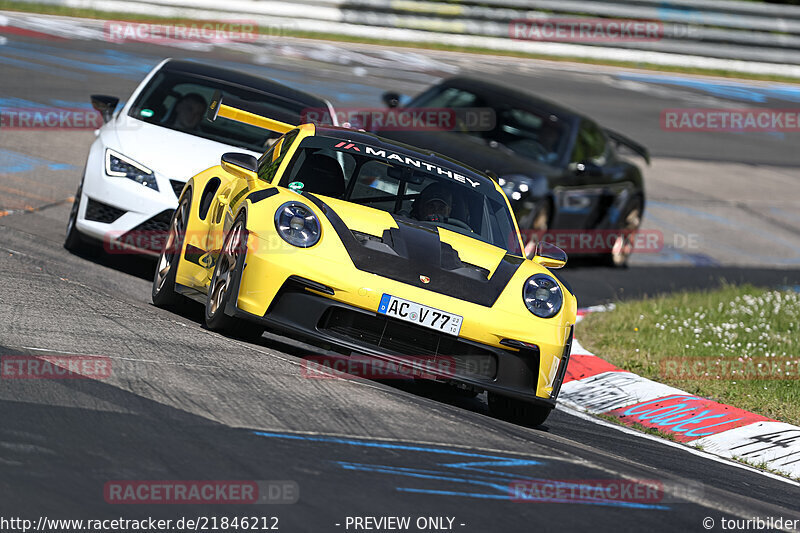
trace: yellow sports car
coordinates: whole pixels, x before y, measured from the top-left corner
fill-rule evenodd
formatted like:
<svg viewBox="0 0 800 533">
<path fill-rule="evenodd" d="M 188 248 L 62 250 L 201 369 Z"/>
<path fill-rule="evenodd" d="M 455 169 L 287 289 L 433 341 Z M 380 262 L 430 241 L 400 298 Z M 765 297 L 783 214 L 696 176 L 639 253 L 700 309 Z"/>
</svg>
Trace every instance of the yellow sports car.
<svg viewBox="0 0 800 533">
<path fill-rule="evenodd" d="M 247 154 L 226 153 L 218 165 L 191 178 L 183 189 L 153 280 L 152 299 L 157 306 L 173 306 L 186 296 L 204 303 L 207 327 L 235 334 L 262 333 L 265 328 L 346 354 L 411 367 L 425 362 L 425 371 L 472 394 L 487 390 L 490 408 L 498 416 L 540 425 L 553 409 L 568 363 L 577 308 L 575 296 L 550 270 L 564 266 L 567 257 L 559 248 L 541 243 L 533 260 L 525 259 L 518 228 L 506 197 L 494 180 L 453 160 L 353 129 L 285 124 L 246 110 L 246 103 L 223 102 L 217 94 L 210 105 L 209 120 L 233 120 L 284 133 L 259 159 Z"/>
</svg>

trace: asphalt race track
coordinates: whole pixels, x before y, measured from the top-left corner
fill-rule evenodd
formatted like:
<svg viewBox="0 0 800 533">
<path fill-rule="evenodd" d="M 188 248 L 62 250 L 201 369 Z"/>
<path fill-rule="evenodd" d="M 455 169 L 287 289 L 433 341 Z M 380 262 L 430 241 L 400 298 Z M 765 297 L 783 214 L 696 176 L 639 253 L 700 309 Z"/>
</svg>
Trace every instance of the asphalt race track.
<svg viewBox="0 0 800 533">
<path fill-rule="evenodd" d="M 93 133 L 85 131 L 0 131 L 0 210 L 10 213 L 0 218 L 0 355 L 78 354 L 107 356 L 112 362 L 111 376 L 97 380 L 1 380 L 0 393 L 0 515 L 30 518 L 119 518 L 278 517 L 279 531 L 346 531 L 347 516 L 451 517 L 453 530 L 468 532 L 520 532 L 538 529 L 613 531 L 704 531 L 703 518 L 800 517 L 800 488 L 794 483 L 558 409 L 541 429 L 517 426 L 489 417 L 484 398 L 468 399 L 434 387 L 347 379 L 308 379 L 298 357 L 309 353 L 308 347 L 266 336 L 254 343 L 232 340 L 204 329 L 199 309 L 180 315 L 150 305 L 151 262 L 129 256 L 73 255 L 62 249 L 65 222 Z M 800 94 L 762 84 L 727 92 L 712 83 L 652 82 L 653 75 L 507 59 L 489 62 L 455 54 L 375 52 L 356 45 L 319 45 L 306 41 L 278 41 L 255 49 L 198 51 L 145 45 L 113 45 L 90 39 L 50 40 L 10 33 L 0 48 L 0 107 L 87 105 L 89 92 L 126 96 L 144 74 L 163 57 L 190 57 L 238 66 L 323 95 L 340 105 L 378 106 L 381 92 L 392 87 L 411 94 L 444 76 L 468 70 L 514 76 L 648 143 L 657 157 L 648 181 L 651 206 L 646 223 L 673 244 L 675 235 L 697 234 L 701 249 L 671 247 L 636 259 L 631 269 L 616 271 L 578 265 L 564 271 L 583 305 L 729 281 L 771 286 L 800 284 L 800 209 L 800 162 L 796 137 L 756 135 L 686 138 L 658 130 L 659 109 L 728 98 L 735 107 L 746 92 L 763 94 L 765 105 L 790 108 Z M 118 505 L 105 502 L 104 486 L 113 480 L 240 480 L 289 481 L 300 491 L 298 502 L 272 505 Z M 511 482 L 524 479 L 658 480 L 668 487 L 665 501 L 598 506 L 578 503 L 516 503 L 508 497 Z"/>
<path fill-rule="evenodd" d="M 3 514 L 71 518 L 275 515 L 285 531 L 336 531 L 346 516 L 370 515 L 455 516 L 463 531 L 528 531 L 532 522 L 559 526 L 568 531 L 591 526 L 603 530 L 698 531 L 703 517 L 798 516 L 798 486 L 737 467 L 705 459 L 682 449 L 638 437 L 557 410 L 542 430 L 516 426 L 490 418 L 483 403 L 409 385 L 396 388 L 373 382 L 305 378 L 297 356 L 309 352 L 264 339 L 256 345 L 235 341 L 202 329 L 198 315 L 178 316 L 149 304 L 149 281 L 137 275 L 150 269 L 126 261 L 114 264 L 70 255 L 61 248 L 60 232 L 51 231 L 68 214 L 65 207 L 8 218 L 0 251 L 3 286 L 0 313 L 3 354 L 85 354 L 111 357 L 113 373 L 106 380 L 4 380 L 0 389 Z M 105 482 L 132 479 L 155 480 L 292 480 L 300 486 L 300 503 L 259 507 L 108 505 L 102 496 Z M 691 490 L 701 483 L 702 495 L 685 502 L 615 508 L 570 504 L 516 503 L 507 500 L 510 481 L 528 479 L 656 479 Z"/>
</svg>

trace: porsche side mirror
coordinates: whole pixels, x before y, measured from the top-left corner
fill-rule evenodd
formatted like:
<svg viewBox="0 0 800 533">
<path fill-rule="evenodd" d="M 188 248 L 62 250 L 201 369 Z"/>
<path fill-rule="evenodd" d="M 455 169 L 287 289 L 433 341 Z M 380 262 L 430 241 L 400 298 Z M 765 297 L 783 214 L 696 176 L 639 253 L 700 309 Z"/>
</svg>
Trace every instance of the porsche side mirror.
<svg viewBox="0 0 800 533">
<path fill-rule="evenodd" d="M 536 263 L 547 268 L 558 269 L 562 268 L 566 265 L 568 258 L 567 254 L 559 247 L 547 242 L 541 241 L 537 243 L 537 244 L 534 256 L 532 260 Z"/>
<path fill-rule="evenodd" d="M 382 94 L 382 99 L 386 106 L 390 108 L 394 108 L 399 107 L 400 103 L 401 95 L 395 92 L 389 91 Z"/>
<path fill-rule="evenodd" d="M 224 170 L 235 176 L 246 180 L 250 189 L 254 189 L 256 184 L 258 163 L 256 158 L 252 155 L 234 152 L 223 153 L 221 160 L 221 165 Z"/>
<path fill-rule="evenodd" d="M 119 102 L 117 97 L 102 95 L 91 95 L 90 98 L 91 103 L 94 109 L 100 113 L 105 123 L 109 122 L 113 116 L 113 114 Z"/>
</svg>

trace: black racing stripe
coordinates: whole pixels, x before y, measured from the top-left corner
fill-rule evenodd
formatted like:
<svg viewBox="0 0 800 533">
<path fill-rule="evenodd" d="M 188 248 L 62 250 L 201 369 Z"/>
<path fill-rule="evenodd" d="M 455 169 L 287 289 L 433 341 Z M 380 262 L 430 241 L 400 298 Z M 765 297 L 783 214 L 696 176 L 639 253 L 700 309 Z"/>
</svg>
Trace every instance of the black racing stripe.
<svg viewBox="0 0 800 533">
<path fill-rule="evenodd" d="M 430 266 L 441 267 L 441 242 L 437 229 L 409 223 L 395 218 L 395 223 L 399 225 L 397 229 L 389 229 L 387 237 L 392 240 L 391 245 L 398 254 L 408 259 L 411 263 L 416 264 L 421 268 Z"/>
<path fill-rule="evenodd" d="M 523 261 L 521 257 L 505 254 L 492 277 L 486 280 L 479 280 L 442 267 L 442 245 L 437 230 L 398 220 L 398 229 L 387 230 L 384 235 L 391 236 L 394 253 L 364 246 L 356 238 L 340 217 L 326 204 L 316 196 L 307 193 L 303 196 L 318 207 L 331 223 L 357 269 L 442 294 L 487 307 L 493 306 Z M 422 282 L 419 276 L 427 276 L 431 281 L 427 284 Z"/>
<path fill-rule="evenodd" d="M 574 295 L 575 294 L 570 284 L 558 273 L 553 270 L 555 269 L 548 269 L 551 275 L 559 281 L 570 293 Z"/>
<path fill-rule="evenodd" d="M 274 187 L 270 188 L 256 191 L 251 193 L 247 196 L 247 200 L 251 200 L 251 203 L 256 203 L 262 200 L 266 199 L 279 193 L 278 189 Z"/>
</svg>

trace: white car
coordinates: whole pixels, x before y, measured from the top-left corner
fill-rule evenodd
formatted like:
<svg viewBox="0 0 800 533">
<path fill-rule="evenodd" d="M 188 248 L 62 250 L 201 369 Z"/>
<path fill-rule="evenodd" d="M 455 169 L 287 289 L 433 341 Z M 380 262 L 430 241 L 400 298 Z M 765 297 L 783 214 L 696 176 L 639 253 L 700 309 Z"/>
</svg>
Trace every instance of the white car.
<svg viewBox="0 0 800 533">
<path fill-rule="evenodd" d="M 126 104 L 115 113 L 119 101 L 117 97 L 92 95 L 92 105 L 102 114 L 105 123 L 96 133 L 97 137 L 90 149 L 83 178 L 78 188 L 68 222 L 64 247 L 72 251 L 80 251 L 87 243 L 101 241 L 107 250 L 134 250 L 145 254 L 158 255 L 184 183 L 200 171 L 219 164 L 222 154 L 233 151 L 248 153 L 258 158 L 278 135 L 266 130 L 223 119 L 212 122 L 204 119 L 215 91 L 220 91 L 225 99 L 245 102 L 262 114 L 290 124 L 299 124 L 304 111 L 310 109 L 326 109 L 335 122 L 335 112 L 328 101 L 260 77 L 189 61 L 167 59 L 154 68 L 134 91 Z"/>
</svg>

